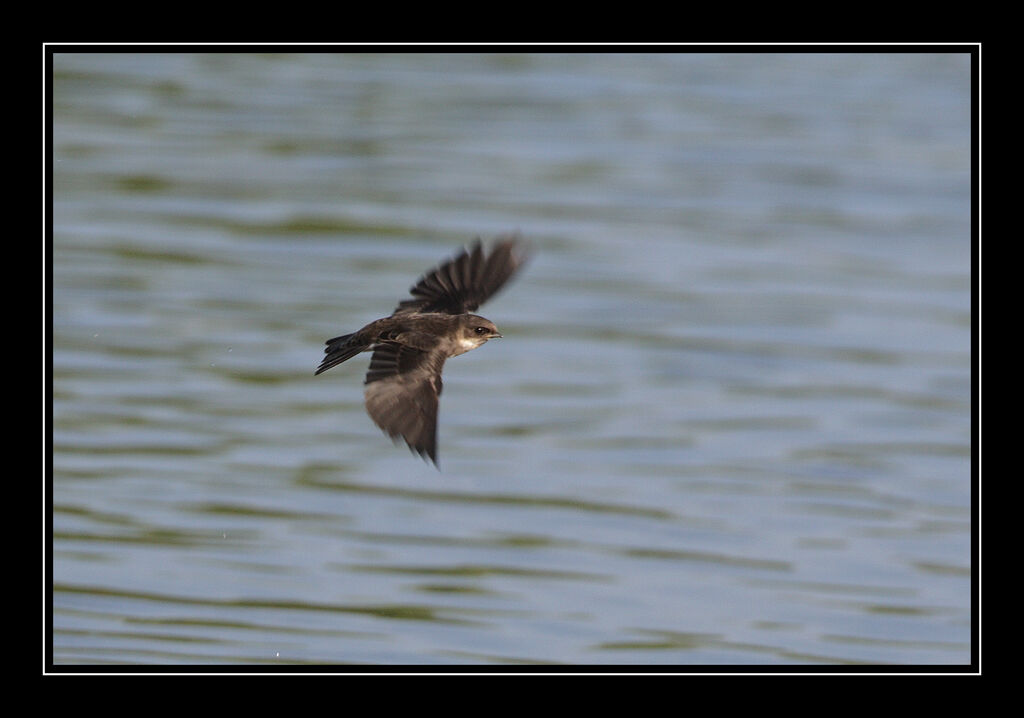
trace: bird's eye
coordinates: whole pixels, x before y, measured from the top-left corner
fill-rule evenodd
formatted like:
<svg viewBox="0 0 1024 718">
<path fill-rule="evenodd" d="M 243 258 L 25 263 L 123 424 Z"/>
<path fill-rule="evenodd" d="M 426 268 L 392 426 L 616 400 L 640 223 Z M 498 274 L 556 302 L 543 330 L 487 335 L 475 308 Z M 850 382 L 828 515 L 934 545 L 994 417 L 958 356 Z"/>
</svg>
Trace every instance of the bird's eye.
<svg viewBox="0 0 1024 718">
<path fill-rule="evenodd" d="M 482 326 L 479 326 L 474 329 L 475 334 L 482 335 L 488 332 L 487 328 Z"/>
</svg>

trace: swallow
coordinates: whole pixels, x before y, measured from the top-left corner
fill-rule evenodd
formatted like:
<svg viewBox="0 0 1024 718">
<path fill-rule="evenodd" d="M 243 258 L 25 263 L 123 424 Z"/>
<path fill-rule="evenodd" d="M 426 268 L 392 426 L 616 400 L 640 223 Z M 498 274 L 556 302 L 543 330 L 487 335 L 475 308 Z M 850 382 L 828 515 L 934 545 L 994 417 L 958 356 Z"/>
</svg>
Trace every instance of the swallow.
<svg viewBox="0 0 1024 718">
<path fill-rule="evenodd" d="M 372 421 L 395 441 L 403 438 L 410 449 L 437 465 L 437 417 L 439 397 L 442 390 L 442 370 L 446 360 L 472 350 L 501 335 L 493 322 L 472 312 L 496 293 L 522 268 L 529 256 L 528 247 L 518 236 L 498 237 L 486 253 L 479 239 L 447 261 L 422 276 L 410 289 L 411 298 L 402 300 L 390 316 L 371 322 L 356 332 L 327 339 L 324 359 L 316 370 L 315 376 L 365 351 L 373 351 L 365 380 L 365 406 Z"/>
</svg>

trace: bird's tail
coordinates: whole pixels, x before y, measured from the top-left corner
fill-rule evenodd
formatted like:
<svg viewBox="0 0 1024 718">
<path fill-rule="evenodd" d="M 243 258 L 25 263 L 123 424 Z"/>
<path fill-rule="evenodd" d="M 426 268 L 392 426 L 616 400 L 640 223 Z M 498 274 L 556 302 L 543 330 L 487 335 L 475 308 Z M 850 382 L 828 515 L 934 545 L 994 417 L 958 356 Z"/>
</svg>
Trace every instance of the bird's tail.
<svg viewBox="0 0 1024 718">
<path fill-rule="evenodd" d="M 337 337 L 327 340 L 325 351 L 326 355 L 316 371 L 315 376 L 349 359 L 359 353 L 370 348 L 360 341 L 353 341 L 356 335 L 354 333 Z"/>
</svg>

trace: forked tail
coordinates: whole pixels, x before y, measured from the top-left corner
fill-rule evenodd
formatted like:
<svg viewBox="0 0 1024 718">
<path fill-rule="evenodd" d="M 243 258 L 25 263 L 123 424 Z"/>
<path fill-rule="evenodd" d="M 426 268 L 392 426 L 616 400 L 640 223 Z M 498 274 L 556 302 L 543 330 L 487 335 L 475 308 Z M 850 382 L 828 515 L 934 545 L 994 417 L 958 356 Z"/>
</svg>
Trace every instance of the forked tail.
<svg viewBox="0 0 1024 718">
<path fill-rule="evenodd" d="M 327 340 L 325 351 L 326 355 L 316 371 L 315 376 L 349 359 L 359 353 L 366 350 L 368 346 L 358 342 L 352 342 L 355 333 L 337 337 Z"/>
</svg>

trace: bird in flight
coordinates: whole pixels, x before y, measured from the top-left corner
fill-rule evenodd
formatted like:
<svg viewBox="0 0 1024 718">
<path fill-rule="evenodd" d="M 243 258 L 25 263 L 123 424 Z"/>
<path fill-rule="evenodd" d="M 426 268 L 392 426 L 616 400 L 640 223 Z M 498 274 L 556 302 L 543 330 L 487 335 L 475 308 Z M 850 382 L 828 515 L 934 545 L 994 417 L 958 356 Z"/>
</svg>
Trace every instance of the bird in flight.
<svg viewBox="0 0 1024 718">
<path fill-rule="evenodd" d="M 368 324 L 356 332 L 327 340 L 324 359 L 316 370 L 315 376 L 365 351 L 373 351 L 365 382 L 365 406 L 373 421 L 396 442 L 400 436 L 414 452 L 438 465 L 436 439 L 438 402 L 442 387 L 442 368 L 447 359 L 479 347 L 490 339 L 502 336 L 490 320 L 471 313 L 502 288 L 528 259 L 528 246 L 517 236 L 498 237 L 486 253 L 479 239 L 449 260 L 422 276 L 410 290 L 412 298 L 401 301 L 391 315 Z"/>
</svg>

